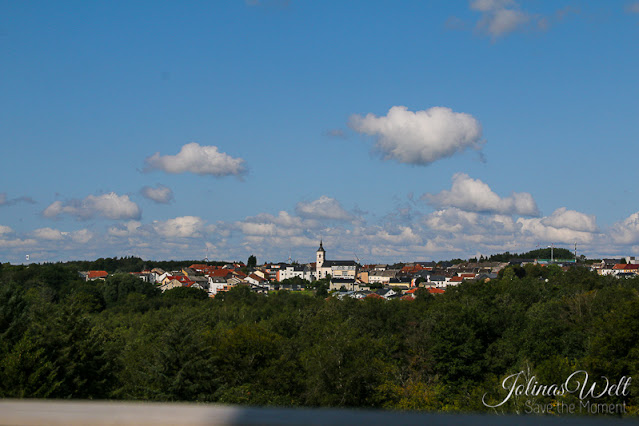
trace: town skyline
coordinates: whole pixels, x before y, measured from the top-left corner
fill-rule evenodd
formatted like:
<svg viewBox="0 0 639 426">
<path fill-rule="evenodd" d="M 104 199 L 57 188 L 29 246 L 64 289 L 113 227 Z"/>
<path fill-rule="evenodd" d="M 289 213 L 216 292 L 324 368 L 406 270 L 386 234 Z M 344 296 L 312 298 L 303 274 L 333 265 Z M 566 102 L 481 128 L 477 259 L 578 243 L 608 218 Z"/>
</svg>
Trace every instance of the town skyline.
<svg viewBox="0 0 639 426">
<path fill-rule="evenodd" d="M 639 153 L 639 87 L 637 83 L 639 22 L 639 2 L 477 0 L 452 4 L 437 2 L 363 2 L 308 4 L 295 1 L 257 0 L 215 4 L 43 2 L 0 3 L 0 57 L 3 63 L 0 139 L 5 147 L 0 196 L 0 262 L 19 263 L 57 261 L 133 255 L 145 259 L 195 259 L 244 260 L 251 255 L 268 262 L 312 260 L 320 240 L 335 258 L 374 263 L 445 260 L 508 252 L 521 253 L 555 244 L 591 258 L 639 255 L 639 216 L 634 159 Z"/>
</svg>

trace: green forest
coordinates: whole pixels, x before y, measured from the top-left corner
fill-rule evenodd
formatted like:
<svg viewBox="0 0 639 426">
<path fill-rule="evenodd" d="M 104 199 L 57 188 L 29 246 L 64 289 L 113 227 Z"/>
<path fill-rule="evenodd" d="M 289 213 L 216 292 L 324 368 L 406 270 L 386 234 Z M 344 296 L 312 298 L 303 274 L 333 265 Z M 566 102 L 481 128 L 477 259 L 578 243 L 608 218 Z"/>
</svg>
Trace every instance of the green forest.
<svg viewBox="0 0 639 426">
<path fill-rule="evenodd" d="M 565 272 L 557 266 L 542 267 L 533 265 L 504 269 L 499 278 L 488 282 L 466 282 L 435 297 L 420 289 L 415 300 L 344 299 L 282 291 L 260 296 L 242 285 L 213 299 L 200 290 L 180 287 L 161 294 L 156 287 L 126 273 L 110 275 L 105 281 L 85 282 L 77 275 L 78 264 L 0 265 L 0 398 L 56 398 L 204 402 L 289 407 L 352 407 L 450 412 L 527 413 L 533 404 L 549 404 L 553 414 L 562 403 L 577 403 L 578 395 L 572 393 L 556 396 L 515 396 L 496 408 L 489 408 L 505 398 L 504 378 L 519 372 L 541 384 L 563 383 L 573 371 L 583 370 L 600 383 L 603 375 L 615 383 L 623 377 L 639 377 L 639 279 L 605 278 L 578 266 Z M 600 398 L 597 402 L 625 403 L 626 415 L 637 414 L 637 392 L 633 381 L 627 395 L 612 394 Z"/>
</svg>

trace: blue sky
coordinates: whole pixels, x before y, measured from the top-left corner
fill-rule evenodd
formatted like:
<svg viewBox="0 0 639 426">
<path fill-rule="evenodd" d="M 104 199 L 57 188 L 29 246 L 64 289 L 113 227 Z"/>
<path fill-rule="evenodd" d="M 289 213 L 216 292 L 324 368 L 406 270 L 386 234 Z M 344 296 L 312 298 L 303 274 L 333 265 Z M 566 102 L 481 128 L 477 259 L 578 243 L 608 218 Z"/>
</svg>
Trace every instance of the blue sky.
<svg viewBox="0 0 639 426">
<path fill-rule="evenodd" d="M 329 1 L 241 0 L 224 2 L 102 2 L 0 2 L 0 138 L 3 148 L 0 188 L 0 261 L 23 262 L 27 253 L 34 262 L 132 255 L 150 259 L 203 259 L 244 260 L 253 253 L 259 261 L 312 260 L 321 237 L 329 258 L 358 258 L 367 263 L 443 259 L 513 251 L 521 252 L 552 244 L 573 248 L 590 257 L 639 254 L 639 208 L 636 190 L 639 123 L 639 2 L 474 0 L 469 2 L 423 1 Z"/>
</svg>

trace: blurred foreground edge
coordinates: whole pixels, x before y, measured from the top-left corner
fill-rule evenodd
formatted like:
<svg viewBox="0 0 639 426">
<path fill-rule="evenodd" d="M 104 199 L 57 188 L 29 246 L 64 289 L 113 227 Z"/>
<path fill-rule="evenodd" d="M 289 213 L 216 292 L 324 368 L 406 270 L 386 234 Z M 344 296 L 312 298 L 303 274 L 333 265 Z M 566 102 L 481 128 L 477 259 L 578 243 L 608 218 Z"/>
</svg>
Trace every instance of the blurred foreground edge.
<svg viewBox="0 0 639 426">
<path fill-rule="evenodd" d="M 496 415 L 474 414 L 443 414 L 349 409 L 291 408 L 264 408 L 208 404 L 186 403 L 167 403 L 51 400 L 0 400 L 0 425 L 268 425 L 404 425 L 536 425 L 540 424 L 557 425 L 600 425 L 613 423 L 636 424 L 636 419 L 619 419 L 608 417 L 577 417 Z"/>
</svg>

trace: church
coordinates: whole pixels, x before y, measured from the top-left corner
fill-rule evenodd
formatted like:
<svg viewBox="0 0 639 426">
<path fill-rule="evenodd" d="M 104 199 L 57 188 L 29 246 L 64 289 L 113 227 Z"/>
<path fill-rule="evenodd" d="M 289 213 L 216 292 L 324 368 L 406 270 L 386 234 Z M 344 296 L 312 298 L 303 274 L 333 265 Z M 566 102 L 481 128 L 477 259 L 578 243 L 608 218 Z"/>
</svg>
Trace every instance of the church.
<svg viewBox="0 0 639 426">
<path fill-rule="evenodd" d="M 326 260 L 326 252 L 323 247 L 322 240 L 316 253 L 315 278 L 320 280 L 330 274 L 333 279 L 342 280 L 356 280 L 358 264 L 353 260 Z"/>
</svg>

